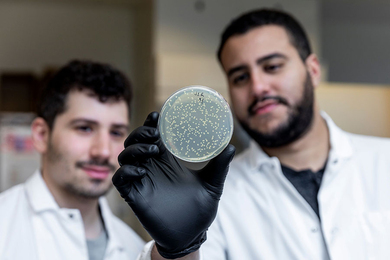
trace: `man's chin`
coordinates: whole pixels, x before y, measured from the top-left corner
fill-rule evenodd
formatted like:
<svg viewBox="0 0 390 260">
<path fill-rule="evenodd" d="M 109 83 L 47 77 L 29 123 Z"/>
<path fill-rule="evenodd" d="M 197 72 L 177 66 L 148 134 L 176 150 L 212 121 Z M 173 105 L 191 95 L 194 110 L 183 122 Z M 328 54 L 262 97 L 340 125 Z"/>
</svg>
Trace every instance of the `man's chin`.
<svg viewBox="0 0 390 260">
<path fill-rule="evenodd" d="M 110 189 L 109 187 L 108 189 L 100 190 L 96 190 L 86 191 L 82 193 L 80 193 L 80 196 L 89 199 L 99 199 L 101 197 L 106 195 Z"/>
<path fill-rule="evenodd" d="M 243 128 L 248 130 L 248 129 L 252 132 L 257 133 L 263 136 L 273 136 L 278 130 L 281 127 L 282 123 L 272 122 L 267 122 L 263 123 L 259 122 L 255 122 L 248 127 L 245 127 Z"/>
<path fill-rule="evenodd" d="M 111 180 L 112 179 L 110 179 L 96 186 L 94 186 L 89 190 L 91 195 L 96 196 L 94 197 L 98 196 L 98 197 L 106 195 L 110 190 L 113 186 Z"/>
<path fill-rule="evenodd" d="M 89 187 L 78 187 L 71 185 L 68 186 L 67 190 L 74 195 L 78 196 L 85 199 L 97 199 L 102 196 L 106 195 L 112 187 L 113 186 L 110 182 L 106 183 L 102 183 L 100 180 L 99 183 L 90 183 L 87 185 L 85 185 Z"/>
<path fill-rule="evenodd" d="M 266 128 L 263 124 L 262 126 L 256 125 L 249 126 L 245 123 L 241 123 L 241 125 L 248 135 L 253 139 L 262 147 L 273 148 L 280 147 L 284 145 L 288 142 L 283 141 L 280 135 L 279 134 L 279 130 L 280 126 L 275 126 L 267 125 Z"/>
</svg>

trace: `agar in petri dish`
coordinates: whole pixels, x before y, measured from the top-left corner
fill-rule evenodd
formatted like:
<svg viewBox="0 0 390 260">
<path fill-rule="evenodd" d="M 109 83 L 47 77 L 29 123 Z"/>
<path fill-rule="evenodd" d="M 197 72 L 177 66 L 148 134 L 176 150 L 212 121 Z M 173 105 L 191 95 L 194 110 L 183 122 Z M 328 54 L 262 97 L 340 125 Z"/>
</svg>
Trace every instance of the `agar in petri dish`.
<svg viewBox="0 0 390 260">
<path fill-rule="evenodd" d="M 225 99 L 216 91 L 210 88 L 202 86 L 188 86 L 179 90 L 169 97 L 161 109 L 158 125 L 162 140 L 167 149 L 175 156 L 180 159 L 187 162 L 204 162 L 213 158 L 223 151 L 230 141 L 233 133 L 233 117 L 229 106 Z"/>
</svg>

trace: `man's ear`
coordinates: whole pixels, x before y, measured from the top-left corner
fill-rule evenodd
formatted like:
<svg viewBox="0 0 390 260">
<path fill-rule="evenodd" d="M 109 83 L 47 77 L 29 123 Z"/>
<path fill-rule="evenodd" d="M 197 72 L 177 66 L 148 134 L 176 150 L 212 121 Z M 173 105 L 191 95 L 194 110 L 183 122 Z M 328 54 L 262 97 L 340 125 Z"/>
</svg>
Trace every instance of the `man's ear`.
<svg viewBox="0 0 390 260">
<path fill-rule="evenodd" d="M 48 125 L 44 119 L 40 117 L 37 117 L 32 123 L 31 125 L 32 135 L 33 144 L 36 149 L 39 153 L 44 153 L 46 152 L 48 148 L 48 144 L 49 140 L 50 130 Z"/>
<path fill-rule="evenodd" d="M 314 87 L 315 88 L 319 85 L 321 78 L 321 67 L 318 59 L 316 55 L 314 54 L 310 54 L 307 58 L 305 62 Z"/>
</svg>

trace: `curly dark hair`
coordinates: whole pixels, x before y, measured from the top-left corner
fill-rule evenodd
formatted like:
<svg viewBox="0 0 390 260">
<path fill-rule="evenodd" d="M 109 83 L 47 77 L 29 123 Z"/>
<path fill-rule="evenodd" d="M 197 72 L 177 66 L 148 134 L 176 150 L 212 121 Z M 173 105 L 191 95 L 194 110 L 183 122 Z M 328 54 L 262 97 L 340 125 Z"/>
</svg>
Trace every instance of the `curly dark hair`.
<svg viewBox="0 0 390 260">
<path fill-rule="evenodd" d="M 52 129 L 56 116 L 66 111 L 66 101 L 69 92 L 73 90 L 92 90 L 96 95 L 100 102 L 105 102 L 113 99 L 118 101 L 123 100 L 127 103 L 130 116 L 130 111 L 132 95 L 132 88 L 130 82 L 123 73 L 107 64 L 89 61 L 73 60 L 63 67 L 51 77 L 44 89 L 43 89 L 37 112 L 38 116 L 43 118 L 47 123 L 50 129 Z"/>
<path fill-rule="evenodd" d="M 247 32 L 252 29 L 267 25 L 278 25 L 285 29 L 290 39 L 291 44 L 296 48 L 303 62 L 306 60 L 308 56 L 312 53 L 309 41 L 303 28 L 297 20 L 288 13 L 273 9 L 267 9 L 265 8 L 245 13 L 233 20 L 226 28 L 223 32 L 217 54 L 218 59 L 221 63 L 221 53 L 224 46 L 228 39 L 233 36 L 245 34 Z"/>
</svg>

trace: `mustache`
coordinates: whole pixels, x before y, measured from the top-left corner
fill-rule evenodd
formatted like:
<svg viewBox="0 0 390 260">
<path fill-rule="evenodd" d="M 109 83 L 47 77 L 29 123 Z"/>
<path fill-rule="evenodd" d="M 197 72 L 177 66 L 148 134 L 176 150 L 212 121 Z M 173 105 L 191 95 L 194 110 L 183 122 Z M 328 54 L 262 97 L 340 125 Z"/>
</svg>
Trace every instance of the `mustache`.
<svg viewBox="0 0 390 260">
<path fill-rule="evenodd" d="M 116 167 L 108 162 L 107 160 L 92 159 L 93 160 L 85 161 L 80 161 L 76 162 L 76 167 L 81 168 L 85 167 L 86 166 L 100 166 L 109 168 L 111 171 L 115 171 L 116 169 Z"/>
<path fill-rule="evenodd" d="M 249 115 L 253 115 L 255 114 L 254 107 L 259 103 L 268 100 L 274 100 L 278 103 L 288 106 L 289 106 L 288 102 L 285 98 L 278 96 L 264 96 L 260 98 L 256 97 L 256 98 L 251 104 L 248 108 L 248 111 Z"/>
</svg>

